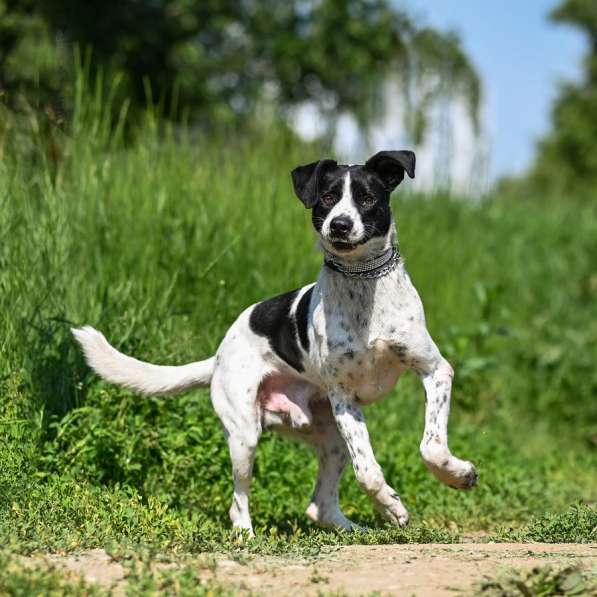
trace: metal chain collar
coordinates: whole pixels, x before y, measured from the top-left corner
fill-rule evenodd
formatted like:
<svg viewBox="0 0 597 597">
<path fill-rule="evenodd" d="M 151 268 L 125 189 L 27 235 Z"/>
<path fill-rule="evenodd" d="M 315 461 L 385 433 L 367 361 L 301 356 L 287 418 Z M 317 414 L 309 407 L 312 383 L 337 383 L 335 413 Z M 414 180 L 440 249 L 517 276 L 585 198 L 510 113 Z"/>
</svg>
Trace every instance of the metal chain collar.
<svg viewBox="0 0 597 597">
<path fill-rule="evenodd" d="M 391 247 L 385 253 L 380 256 L 365 262 L 356 262 L 353 264 L 340 264 L 335 260 L 333 255 L 327 252 L 324 261 L 325 265 L 331 269 L 351 278 L 371 279 L 383 277 L 395 269 L 400 259 L 400 253 L 396 247 Z"/>
</svg>

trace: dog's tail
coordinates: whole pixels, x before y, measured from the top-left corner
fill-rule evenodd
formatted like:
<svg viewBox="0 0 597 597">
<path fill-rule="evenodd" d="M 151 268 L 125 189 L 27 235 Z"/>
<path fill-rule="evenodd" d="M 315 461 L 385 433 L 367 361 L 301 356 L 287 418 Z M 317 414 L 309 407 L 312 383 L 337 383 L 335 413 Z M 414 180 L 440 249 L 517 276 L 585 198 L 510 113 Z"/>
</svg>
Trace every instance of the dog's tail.
<svg viewBox="0 0 597 597">
<path fill-rule="evenodd" d="M 181 366 L 160 366 L 141 361 L 123 354 L 110 345 L 102 333 L 89 326 L 71 330 L 75 338 L 81 345 L 88 364 L 95 372 L 108 381 L 146 395 L 171 394 L 181 393 L 190 389 L 200 387 L 205 387 L 210 384 L 215 364 L 215 357 Z"/>
</svg>

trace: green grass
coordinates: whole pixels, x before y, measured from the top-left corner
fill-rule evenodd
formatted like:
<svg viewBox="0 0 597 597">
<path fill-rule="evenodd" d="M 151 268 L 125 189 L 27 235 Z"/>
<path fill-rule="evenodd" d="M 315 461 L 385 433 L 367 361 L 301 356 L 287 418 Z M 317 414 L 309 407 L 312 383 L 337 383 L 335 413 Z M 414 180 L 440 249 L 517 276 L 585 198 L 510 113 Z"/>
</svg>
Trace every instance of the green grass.
<svg viewBox="0 0 597 597">
<path fill-rule="evenodd" d="M 389 398 L 367 410 L 367 417 L 377 457 L 411 513 L 413 530 L 392 530 L 382 525 L 349 470 L 342 481 L 341 502 L 347 515 L 374 529 L 364 536 L 316 530 L 303 515 L 315 479 L 315 459 L 308 449 L 266 433 L 258 450 L 251 508 L 258 539 L 241 541 L 229 532 L 230 466 L 222 431 L 204 390 L 175 398 L 142 398 L 104 383 L 89 372 L 69 333 L 69 326 L 89 323 L 101 329 L 119 349 L 153 362 L 182 363 L 211 355 L 234 318 L 250 303 L 314 280 L 321 263 L 307 213 L 292 193 L 288 171 L 319 156 L 319 150 L 274 127 L 207 138 L 166 129 L 150 118 L 126 144 L 118 130 L 111 133 L 100 102 L 81 101 L 75 121 L 65 133 L 55 134 L 52 153 L 41 135 L 25 146 L 1 142 L 0 173 L 0 542 L 14 551 L 66 551 L 105 545 L 144 546 L 171 551 L 246 550 L 261 553 L 313 553 L 326 544 L 453 540 L 463 531 L 521 527 L 535 516 L 565 512 L 570 504 L 595 502 L 596 467 L 597 321 L 593 313 L 597 292 L 597 215 L 594 205 L 563 198 L 560 202 L 492 199 L 478 203 L 398 193 L 393 200 L 402 253 L 426 306 L 429 329 L 456 370 L 450 438 L 453 452 L 478 464 L 480 486 L 466 494 L 439 485 L 426 471 L 417 452 L 423 423 L 423 394 L 419 381 L 407 373 Z M 557 536 L 539 526 L 527 536 L 533 540 L 554 540 Z M 587 527 L 575 540 L 589 540 L 594 532 Z"/>
<path fill-rule="evenodd" d="M 73 573 L 69 573 L 55 563 L 44 561 L 32 561 L 26 562 L 12 554 L 0 551 L 0 597 L 31 597 L 35 596 L 56 597 L 108 597 L 114 594 L 114 587 L 103 586 L 94 582 L 88 582 Z M 209 561 L 202 567 L 196 560 L 191 564 L 180 564 L 173 568 L 155 568 L 153 559 L 144 554 L 142 557 L 123 562 L 125 570 L 125 579 L 116 594 L 122 594 L 134 597 L 141 594 L 149 597 L 167 595 L 186 595 L 196 597 L 232 597 L 241 593 L 226 588 L 211 580 L 206 580 L 201 577 L 202 569 L 209 566 Z"/>
<path fill-rule="evenodd" d="M 584 506 L 575 506 L 564 512 L 553 515 L 548 513 L 533 519 L 525 526 L 517 529 L 507 528 L 500 528 L 492 540 L 504 542 L 533 542 L 556 543 L 597 543 L 597 510 Z"/>
<path fill-rule="evenodd" d="M 516 597 L 520 596 L 547 597 L 555 595 L 567 597 L 580 596 L 593 596 L 597 594 L 596 588 L 597 576 L 596 572 L 582 569 L 576 566 L 569 566 L 561 568 L 546 565 L 533 568 L 527 571 L 511 570 L 498 575 L 492 579 L 487 579 L 478 583 L 474 593 L 474 597 Z"/>
<path fill-rule="evenodd" d="M 78 578 L 70 577 L 54 566 L 42 564 L 32 565 L 27 565 L 20 561 L 12 555 L 0 551 L 0 597 L 28 597 L 42 595 L 49 597 L 106 597 L 107 592 L 92 584 L 87 583 Z"/>
</svg>

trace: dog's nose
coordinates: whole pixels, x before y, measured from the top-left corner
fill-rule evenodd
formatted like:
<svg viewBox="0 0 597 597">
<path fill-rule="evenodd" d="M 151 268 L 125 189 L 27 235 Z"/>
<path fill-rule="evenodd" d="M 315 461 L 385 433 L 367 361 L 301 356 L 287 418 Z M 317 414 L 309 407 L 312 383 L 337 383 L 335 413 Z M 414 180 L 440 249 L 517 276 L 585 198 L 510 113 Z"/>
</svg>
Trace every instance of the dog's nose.
<svg viewBox="0 0 597 597">
<path fill-rule="evenodd" d="M 349 217 L 345 216 L 338 216 L 333 219 L 330 223 L 330 230 L 332 235 L 336 236 L 343 237 L 347 236 L 352 229 L 353 225 L 353 221 Z"/>
</svg>

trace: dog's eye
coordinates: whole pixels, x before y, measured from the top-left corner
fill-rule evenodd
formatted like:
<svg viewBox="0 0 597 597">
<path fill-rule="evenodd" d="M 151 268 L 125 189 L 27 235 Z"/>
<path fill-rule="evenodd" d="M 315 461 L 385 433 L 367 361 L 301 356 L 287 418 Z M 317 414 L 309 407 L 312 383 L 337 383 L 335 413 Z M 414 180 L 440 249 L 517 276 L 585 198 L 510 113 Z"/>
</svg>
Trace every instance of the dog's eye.
<svg viewBox="0 0 597 597">
<path fill-rule="evenodd" d="M 359 197 L 359 202 L 362 206 L 367 207 L 369 207 L 373 205 L 376 201 L 375 197 L 371 194 L 365 193 Z"/>
<path fill-rule="evenodd" d="M 325 206 L 333 206 L 336 201 L 334 197 L 330 194 L 324 194 L 321 198 L 321 203 Z"/>
</svg>

